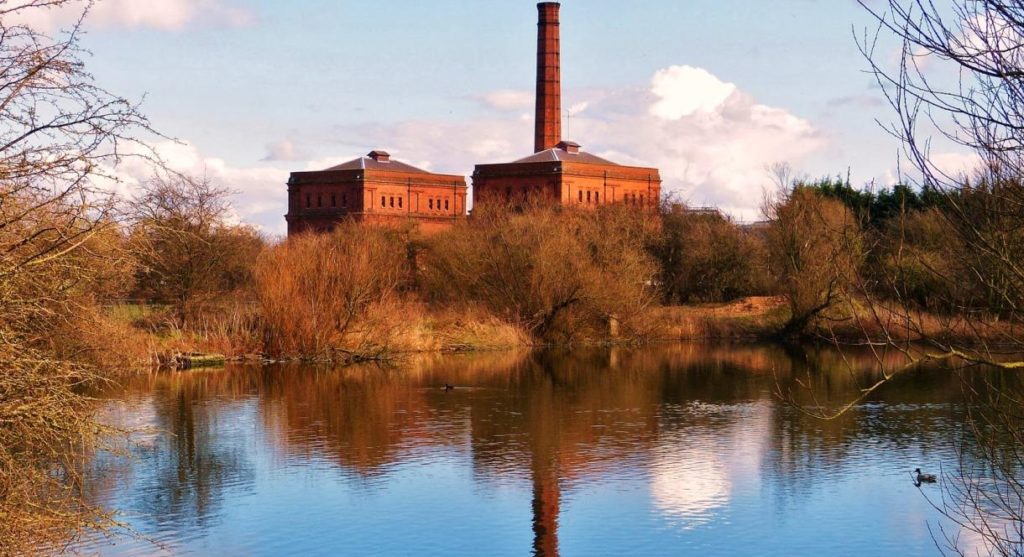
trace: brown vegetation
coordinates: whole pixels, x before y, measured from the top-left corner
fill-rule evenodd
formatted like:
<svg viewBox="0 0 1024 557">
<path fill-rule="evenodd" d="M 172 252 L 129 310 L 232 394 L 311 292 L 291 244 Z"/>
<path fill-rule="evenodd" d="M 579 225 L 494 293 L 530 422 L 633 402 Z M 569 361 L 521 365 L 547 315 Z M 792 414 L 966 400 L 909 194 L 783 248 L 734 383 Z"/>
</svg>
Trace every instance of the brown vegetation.
<svg viewBox="0 0 1024 557">
<path fill-rule="evenodd" d="M 117 160 L 122 149 L 138 144 L 133 134 L 147 130 L 147 124 L 132 104 L 97 87 L 81 62 L 77 27 L 53 40 L 26 26 L 8 23 L 24 10 L 41 9 L 42 1 L 0 6 L 0 554 L 29 554 L 50 550 L 85 528 L 104 525 L 108 517 L 83 503 L 77 495 L 76 460 L 99 441 L 103 429 L 91 420 L 88 401 L 79 394 L 79 387 L 91 378 L 90 370 L 78 361 L 88 359 L 77 333 L 83 329 L 78 310 L 93 306 L 101 296 L 117 292 L 124 283 L 110 242 L 117 240 L 112 199 L 92 186 Z M 54 0 L 44 4 L 55 7 L 65 2 Z"/>
<path fill-rule="evenodd" d="M 665 304 L 678 304 L 698 302 L 727 302 L 745 296 L 758 295 L 770 291 L 772 286 L 768 271 L 766 246 L 762 234 L 744 231 L 728 218 L 719 213 L 689 211 L 684 205 L 667 203 L 663 206 L 660 232 L 653 240 L 651 251 L 660 263 L 662 292 Z"/>
<path fill-rule="evenodd" d="M 824 198 L 812 189 L 798 186 L 790 190 L 784 190 L 766 203 L 765 213 L 772 219 L 767 233 L 771 266 L 789 303 L 791 316 L 781 332 L 783 336 L 803 335 L 815 320 L 844 301 L 849 301 L 848 291 L 858 272 L 862 256 L 861 234 L 858 222 L 847 207 L 837 201 Z"/>
<path fill-rule="evenodd" d="M 510 210 L 504 207 L 483 207 L 475 211 L 473 218 L 432 239 L 423 254 L 422 284 L 426 295 L 436 304 L 457 305 L 469 302 L 479 304 L 543 342 L 568 342 L 607 337 L 610 328 L 629 335 L 638 331 L 637 317 L 657 297 L 654 285 L 656 266 L 645 250 L 646 226 L 642 214 L 617 207 L 591 212 L 564 211 L 556 208 L 535 207 L 525 210 Z"/>
<path fill-rule="evenodd" d="M 332 353 L 339 352 L 359 358 L 376 356 L 387 349 L 387 339 L 393 326 L 399 326 L 398 290 L 408 273 L 408 254 L 404 238 L 390 228 L 367 226 L 348 221 L 328 235 L 300 235 L 268 251 L 255 268 L 256 290 L 266 334 L 266 352 L 278 356 L 299 356 L 315 358 L 330 358 Z"/>
<path fill-rule="evenodd" d="M 129 246 L 134 257 L 136 273 L 132 297 L 173 306 L 176 324 L 185 325 L 202 314 L 206 306 L 249 285 L 251 281 L 251 262 L 256 259 L 264 243 L 252 228 L 227 223 L 230 208 L 227 202 L 228 191 L 213 184 L 206 178 L 197 178 L 176 174 L 156 175 L 141 187 L 141 195 L 129 202 L 131 218 Z"/>
</svg>

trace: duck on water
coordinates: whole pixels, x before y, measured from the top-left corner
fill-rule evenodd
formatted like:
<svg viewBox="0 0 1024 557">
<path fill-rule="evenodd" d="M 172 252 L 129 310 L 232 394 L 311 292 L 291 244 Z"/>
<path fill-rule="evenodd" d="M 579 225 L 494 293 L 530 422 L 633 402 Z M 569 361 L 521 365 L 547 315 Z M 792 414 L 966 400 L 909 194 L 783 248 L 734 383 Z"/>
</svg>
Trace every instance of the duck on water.
<svg viewBox="0 0 1024 557">
<path fill-rule="evenodd" d="M 920 468 L 916 468 L 914 471 L 915 475 L 915 485 L 919 486 L 924 483 L 935 483 L 937 479 L 934 474 L 926 474 L 921 472 Z"/>
</svg>

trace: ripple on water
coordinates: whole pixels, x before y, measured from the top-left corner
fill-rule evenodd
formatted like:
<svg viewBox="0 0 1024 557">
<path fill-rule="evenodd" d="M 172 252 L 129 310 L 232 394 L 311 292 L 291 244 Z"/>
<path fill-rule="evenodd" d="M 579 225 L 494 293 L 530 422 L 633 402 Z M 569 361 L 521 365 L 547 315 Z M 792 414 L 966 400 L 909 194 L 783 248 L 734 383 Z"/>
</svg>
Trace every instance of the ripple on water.
<svg viewBox="0 0 1024 557">
<path fill-rule="evenodd" d="M 122 519 L 146 540 L 123 535 L 83 542 L 81 552 L 108 555 L 408 555 L 520 555 L 556 543 L 563 555 L 916 554 L 933 551 L 926 524 L 938 519 L 905 474 L 917 466 L 931 470 L 955 460 L 956 382 L 929 375 L 923 385 L 886 392 L 886 399 L 858 406 L 848 418 L 831 422 L 814 421 L 774 400 L 768 371 L 722 366 L 738 350 L 743 362 L 772 362 L 786 353 L 753 347 L 729 347 L 724 353 L 708 347 L 709 358 L 668 348 L 617 352 L 614 358 L 541 357 L 477 367 L 473 358 L 442 360 L 439 367 L 405 374 L 356 369 L 308 373 L 297 370 L 261 374 L 235 370 L 153 379 L 105 406 L 109 421 L 141 429 L 131 460 L 100 455 L 90 471 L 97 502 L 120 510 Z M 469 387 L 446 394 L 436 389 L 437 377 L 452 378 Z"/>
</svg>

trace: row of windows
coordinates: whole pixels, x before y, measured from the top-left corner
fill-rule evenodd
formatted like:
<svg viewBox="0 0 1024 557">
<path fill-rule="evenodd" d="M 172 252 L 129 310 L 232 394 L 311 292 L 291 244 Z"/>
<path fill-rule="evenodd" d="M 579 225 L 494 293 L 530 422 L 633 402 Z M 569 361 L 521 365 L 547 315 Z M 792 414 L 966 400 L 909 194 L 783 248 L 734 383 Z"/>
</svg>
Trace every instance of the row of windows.
<svg viewBox="0 0 1024 557">
<path fill-rule="evenodd" d="M 600 192 L 578 190 L 578 203 L 591 203 L 600 204 Z M 642 194 L 638 196 L 638 194 L 629 192 L 622 193 L 622 201 L 627 204 L 638 205 L 636 204 L 643 205 L 646 203 L 646 196 Z"/>
<path fill-rule="evenodd" d="M 601 204 L 601 194 L 597 191 L 590 191 L 581 189 L 577 191 L 577 199 L 578 203 Z M 625 204 L 644 205 L 646 201 L 646 196 L 633 193 L 623 193 L 622 200 Z M 516 188 L 515 193 L 525 198 L 528 192 L 536 194 L 542 191 L 538 185 L 532 187 Z M 512 187 L 506 187 L 505 194 L 506 199 L 513 200 L 514 192 Z"/>
<path fill-rule="evenodd" d="M 432 211 L 449 211 L 451 206 L 450 198 L 427 198 L 428 209 Z M 380 198 L 381 208 L 391 208 L 404 209 L 404 196 L 382 196 Z M 322 208 L 324 205 L 324 194 L 317 193 L 315 197 L 316 208 Z M 305 197 L 305 202 L 306 208 L 312 208 L 314 200 L 312 193 L 307 193 Z M 338 195 L 333 192 L 330 196 L 330 207 L 334 208 L 337 207 Z M 341 197 L 341 206 L 347 208 L 348 204 L 347 194 L 342 192 Z"/>
<path fill-rule="evenodd" d="M 392 196 L 386 199 L 386 196 L 381 196 L 381 207 L 384 208 L 390 207 L 391 208 L 396 208 L 396 197 Z M 397 208 L 403 208 L 403 197 L 398 195 L 397 200 Z"/>
<path fill-rule="evenodd" d="M 428 198 L 428 210 L 436 210 L 440 211 L 442 206 L 442 199 L 438 198 Z M 446 212 L 449 210 L 449 199 L 444 197 L 443 202 L 443 208 Z"/>
<path fill-rule="evenodd" d="M 338 202 L 337 194 L 332 193 L 330 196 L 330 207 L 337 207 L 337 200 Z M 316 205 L 318 208 L 323 207 L 323 194 L 316 194 Z M 306 193 L 306 208 L 312 208 L 312 194 Z M 347 198 L 347 194 L 343 193 L 341 196 L 341 207 L 348 207 Z"/>
<path fill-rule="evenodd" d="M 635 205 L 646 205 L 646 196 L 642 194 L 638 197 L 637 193 L 625 193 L 623 199 L 625 203 Z"/>
<path fill-rule="evenodd" d="M 427 201 L 429 210 L 442 210 L 442 205 L 444 211 L 448 211 L 450 208 L 450 198 L 428 198 Z M 381 196 L 381 208 L 395 208 L 402 209 L 404 201 L 402 196 L 392 197 Z"/>
</svg>

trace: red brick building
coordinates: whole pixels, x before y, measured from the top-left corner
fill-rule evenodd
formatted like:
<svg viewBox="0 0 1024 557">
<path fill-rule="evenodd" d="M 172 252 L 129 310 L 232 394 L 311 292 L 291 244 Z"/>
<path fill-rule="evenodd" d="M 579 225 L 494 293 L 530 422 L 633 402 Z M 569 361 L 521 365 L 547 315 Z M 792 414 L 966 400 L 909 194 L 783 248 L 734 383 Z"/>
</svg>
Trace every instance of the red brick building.
<svg viewBox="0 0 1024 557">
<path fill-rule="evenodd" d="M 623 203 L 649 208 L 657 207 L 661 191 L 661 179 L 658 169 L 620 165 L 580 150 L 580 145 L 561 138 L 560 38 L 559 5 L 556 1 L 539 3 L 535 128 L 535 154 L 508 163 L 476 165 L 473 175 L 474 202 L 527 200 L 531 198 L 563 205 L 587 208 L 610 203 Z M 322 171 L 292 173 L 288 182 L 289 208 L 286 216 L 289 235 L 307 231 L 327 231 L 344 218 L 388 224 L 415 223 L 422 232 L 430 233 L 447 227 L 467 214 L 467 189 L 464 177 L 430 173 L 392 159 L 385 151 L 373 151 L 366 156 Z"/>
<path fill-rule="evenodd" d="M 571 206 L 592 207 L 609 203 L 623 203 L 652 208 L 657 206 L 661 191 L 661 177 L 656 168 L 624 166 L 581 151 L 579 144 L 561 139 L 560 46 L 559 4 L 555 2 L 539 3 L 535 128 L 535 154 L 507 163 L 477 165 L 472 177 L 475 204 L 495 200 L 506 202 L 533 198 Z"/>
<path fill-rule="evenodd" d="M 547 200 L 564 205 L 587 208 L 610 203 L 625 203 L 642 207 L 655 207 L 660 196 L 661 181 L 659 171 L 654 168 L 623 166 L 582 151 L 576 143 L 561 142 L 554 147 L 509 163 L 477 165 L 472 178 L 474 187 L 474 203 L 484 203 L 491 199 L 503 202 L 533 199 Z"/>
<path fill-rule="evenodd" d="M 288 212 L 286 216 L 289 235 L 305 232 L 323 232 L 331 230 L 337 223 L 346 218 L 352 218 L 359 221 L 386 224 L 415 223 L 423 233 L 430 233 L 444 228 L 466 214 L 467 186 L 464 177 L 431 173 L 390 158 L 389 153 L 376 150 L 363 157 L 320 171 L 292 172 L 288 181 Z"/>
</svg>

